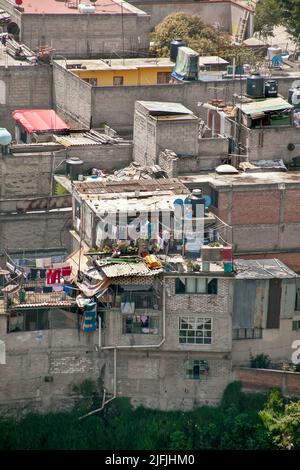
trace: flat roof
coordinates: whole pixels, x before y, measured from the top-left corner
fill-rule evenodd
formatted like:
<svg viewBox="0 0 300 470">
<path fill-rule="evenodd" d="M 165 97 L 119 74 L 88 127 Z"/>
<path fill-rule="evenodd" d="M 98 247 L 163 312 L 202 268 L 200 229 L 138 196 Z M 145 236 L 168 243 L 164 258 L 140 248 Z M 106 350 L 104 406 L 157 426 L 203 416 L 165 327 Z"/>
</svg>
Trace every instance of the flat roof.
<svg viewBox="0 0 300 470">
<path fill-rule="evenodd" d="M 138 100 L 137 103 L 142 106 L 148 111 L 150 115 L 154 116 L 165 115 L 194 115 L 193 112 L 180 103 L 171 102 L 149 101 L 142 101 Z"/>
<path fill-rule="evenodd" d="M 76 0 L 65 2 L 66 1 L 48 0 L 23 0 L 22 6 L 24 10 L 22 14 L 74 14 L 84 15 L 76 8 L 72 8 L 68 7 L 68 4 L 76 4 Z M 97 0 L 96 6 L 88 0 L 84 0 L 84 4 L 92 6 L 95 6 L 95 13 L 88 13 L 91 14 L 122 14 L 122 7 L 120 2 L 113 0 Z M 130 14 L 139 12 L 144 13 L 122 0 L 123 10 L 123 14 Z"/>
<path fill-rule="evenodd" d="M 270 171 L 270 172 L 263 171 L 253 173 L 243 172 L 233 175 L 225 175 L 214 173 L 209 173 L 196 175 L 190 174 L 179 176 L 179 180 L 184 184 L 188 185 L 191 184 L 200 184 L 209 183 L 217 189 L 222 187 L 224 188 L 232 186 L 261 185 L 296 184 L 300 184 L 300 171 L 274 172 Z"/>
<path fill-rule="evenodd" d="M 278 110 L 293 109 L 293 105 L 289 104 L 286 100 L 280 97 L 275 98 L 267 98 L 267 99 L 251 101 L 250 103 L 239 103 L 235 106 L 240 109 L 244 113 L 248 115 L 264 112 L 274 111 Z"/>
<path fill-rule="evenodd" d="M 67 131 L 70 129 L 69 125 L 64 122 L 58 115 L 54 110 L 48 109 L 33 109 L 29 110 L 17 110 L 12 113 L 13 118 L 19 123 L 26 129 L 28 133 L 39 132 L 48 132 Z"/>
<path fill-rule="evenodd" d="M 284 278 L 293 278 L 298 277 L 296 273 L 278 259 L 266 259 L 250 260 L 238 259 L 234 261 L 234 266 L 236 273 L 236 279 L 261 279 Z"/>
<path fill-rule="evenodd" d="M 168 192 L 171 194 L 188 194 L 189 190 L 179 181 L 176 179 L 159 178 L 161 179 L 138 180 L 126 181 L 100 181 L 78 182 L 74 182 L 74 188 L 81 196 L 85 196 L 85 198 L 103 196 L 107 198 L 112 198 L 121 193 L 131 193 L 140 192 L 147 193 L 156 192 L 160 194 L 163 192 Z M 143 197 L 142 193 L 141 197 Z"/>
<path fill-rule="evenodd" d="M 104 71 L 121 70 L 136 70 L 140 68 L 174 67 L 174 63 L 168 58 L 135 58 L 113 59 L 100 59 L 87 59 L 79 60 L 81 59 L 73 60 L 55 60 L 55 62 L 67 69 L 73 71 L 77 70 L 82 71 L 88 70 L 89 71 L 96 71 L 100 70 Z"/>
<path fill-rule="evenodd" d="M 229 62 L 222 58 L 218 56 L 200 56 L 199 59 L 199 66 L 202 65 L 228 65 L 229 63 Z"/>
</svg>

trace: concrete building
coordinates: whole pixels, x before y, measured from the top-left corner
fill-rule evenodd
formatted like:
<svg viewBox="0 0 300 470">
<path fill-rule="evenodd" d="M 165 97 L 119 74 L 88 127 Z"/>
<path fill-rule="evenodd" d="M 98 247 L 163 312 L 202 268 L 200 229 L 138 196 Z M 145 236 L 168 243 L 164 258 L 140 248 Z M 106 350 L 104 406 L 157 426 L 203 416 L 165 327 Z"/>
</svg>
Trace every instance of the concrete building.
<svg viewBox="0 0 300 470">
<path fill-rule="evenodd" d="M 207 169 L 212 169 L 219 165 L 224 159 L 228 158 L 228 139 L 219 135 L 213 137 L 203 129 L 201 120 L 191 111 L 179 103 L 144 101 L 137 101 L 135 107 L 134 126 L 133 135 L 134 145 L 133 160 L 141 164 L 148 165 L 158 164 L 165 169 L 170 177 L 176 177 L 183 173 L 196 172 Z"/>
<path fill-rule="evenodd" d="M 135 101 L 141 101 L 174 102 L 181 103 L 189 109 L 197 116 L 207 120 L 207 110 L 198 104 L 215 99 L 224 100 L 227 104 L 233 94 L 246 92 L 246 79 L 223 79 L 215 73 L 203 73 L 200 80 L 168 84 L 137 85 L 107 86 L 98 86 L 85 82 L 71 71 L 67 69 L 68 61 L 60 60 L 55 60 L 53 66 L 53 101 L 54 107 L 66 120 L 70 119 L 80 123 L 81 128 L 98 127 L 105 122 L 119 132 L 132 133 L 134 117 Z M 278 82 L 280 93 L 287 98 L 288 92 L 295 80 L 299 78 L 294 73 L 283 77 L 274 77 Z M 75 95 L 78 99 L 74 100 Z"/>
<path fill-rule="evenodd" d="M 130 86 L 164 84 L 169 84 L 174 64 L 167 58 L 135 58 L 117 59 L 116 58 L 104 60 L 88 60 L 76 61 L 67 60 L 67 69 L 86 82 L 96 86 L 119 86 L 123 85 Z M 64 62 L 60 61 L 61 65 Z"/>
<path fill-rule="evenodd" d="M 13 0 L 1 0 L 0 6 L 9 12 L 13 21 L 18 25 L 20 40 L 33 50 L 37 50 L 41 47 L 46 46 L 53 48 L 56 56 L 61 55 L 65 57 L 93 57 L 101 55 L 102 57 L 114 55 L 135 55 L 140 52 L 148 51 L 149 45 L 150 16 L 128 3 L 115 0 L 103 1 L 93 6 L 88 0 L 84 3 L 90 6 L 88 10 L 81 7 L 79 2 L 59 2 L 55 0 L 23 0 L 22 7 L 18 8 Z"/>
<path fill-rule="evenodd" d="M 156 197 L 161 203 L 157 211 L 170 210 L 173 199 L 186 198 L 189 192 L 183 185 L 173 180 L 158 179 L 145 182 L 75 182 L 73 211 L 75 251 L 63 262 L 39 258 L 32 267 L 23 265 L 22 258 L 10 260 L 8 266 L 15 276 L 4 290 L 9 306 L 0 317 L 1 325 L 0 339 L 5 345 L 6 365 L 1 365 L 5 379 L 0 388 L 1 413 L 8 412 L 9 408 L 17 406 L 43 410 L 71 407 L 76 399 L 71 387 L 86 378 L 101 379 L 105 390 L 104 401 L 123 396 L 129 397 L 133 404 L 165 409 L 187 410 L 202 404 L 216 404 L 220 399 L 224 389 L 235 377 L 235 366 L 249 365 L 250 353 L 269 352 L 273 361 L 290 359 L 292 340 L 298 335 L 293 322 L 298 324 L 296 294 L 297 275 L 277 260 L 239 261 L 232 265 L 232 247 L 220 243 L 216 246 L 205 245 L 192 254 L 175 245 L 155 251 L 154 259 L 124 252 L 115 257 L 102 251 L 103 244 L 97 244 L 97 218 L 104 207 L 109 214 L 117 208 L 126 211 L 125 202 L 138 211 L 150 209 Z M 214 238 L 220 231 L 221 222 L 208 212 L 204 212 L 204 227 L 215 227 Z M 67 289 L 57 292 L 37 292 L 46 282 L 48 289 L 66 285 Z M 151 253 L 151 241 L 149 235 L 142 235 L 144 247 Z M 21 296 L 18 279 L 19 272 L 26 275 Z M 47 278 L 55 274 L 53 286 Z M 71 268 L 63 275 L 65 267 Z M 24 359 L 20 363 L 20 351 Z"/>
</svg>

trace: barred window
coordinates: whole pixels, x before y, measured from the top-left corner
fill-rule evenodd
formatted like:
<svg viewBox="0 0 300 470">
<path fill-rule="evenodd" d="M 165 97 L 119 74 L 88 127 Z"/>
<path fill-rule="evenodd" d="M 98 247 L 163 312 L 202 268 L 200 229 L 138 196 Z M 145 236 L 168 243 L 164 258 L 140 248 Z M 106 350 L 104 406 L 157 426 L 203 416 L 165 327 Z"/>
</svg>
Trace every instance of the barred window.
<svg viewBox="0 0 300 470">
<path fill-rule="evenodd" d="M 191 379 L 198 380 L 207 379 L 209 373 L 209 369 L 208 362 L 205 360 L 190 360 L 192 361 L 187 361 L 186 366 L 186 377 L 187 379 Z"/>
<path fill-rule="evenodd" d="M 257 339 L 261 339 L 262 337 L 262 329 L 260 328 L 239 328 L 237 329 L 233 329 L 233 340 L 238 340 Z"/>
<path fill-rule="evenodd" d="M 214 278 L 196 277 L 182 277 L 176 278 L 175 285 L 175 294 L 183 294 L 185 293 L 190 294 L 201 294 L 216 295 L 218 291 L 218 279 Z"/>
<path fill-rule="evenodd" d="M 127 315 L 123 317 L 123 334 L 158 334 L 158 329 L 159 321 L 157 316 L 139 315 Z"/>
<path fill-rule="evenodd" d="M 192 317 L 183 317 L 179 319 L 179 343 L 184 344 L 212 344 L 212 318 Z"/>
</svg>

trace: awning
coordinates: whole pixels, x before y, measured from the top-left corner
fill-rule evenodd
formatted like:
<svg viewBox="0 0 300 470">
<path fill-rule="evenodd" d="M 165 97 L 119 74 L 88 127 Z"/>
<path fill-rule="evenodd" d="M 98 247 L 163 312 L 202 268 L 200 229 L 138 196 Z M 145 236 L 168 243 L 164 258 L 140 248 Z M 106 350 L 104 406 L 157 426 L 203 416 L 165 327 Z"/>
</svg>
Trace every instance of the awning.
<svg viewBox="0 0 300 470">
<path fill-rule="evenodd" d="M 243 113 L 252 117 L 258 116 L 266 112 L 277 111 L 290 111 L 294 107 L 282 98 L 278 97 L 276 98 L 269 98 L 264 100 L 258 101 L 260 100 L 252 101 L 249 103 L 240 103 L 236 104 L 236 108 L 240 109 Z"/>
<path fill-rule="evenodd" d="M 13 118 L 19 123 L 26 129 L 28 133 L 39 132 L 39 133 L 46 132 L 57 132 L 68 131 L 71 127 L 63 121 L 54 110 L 46 109 L 34 109 L 32 110 L 17 110 L 12 113 Z"/>
</svg>

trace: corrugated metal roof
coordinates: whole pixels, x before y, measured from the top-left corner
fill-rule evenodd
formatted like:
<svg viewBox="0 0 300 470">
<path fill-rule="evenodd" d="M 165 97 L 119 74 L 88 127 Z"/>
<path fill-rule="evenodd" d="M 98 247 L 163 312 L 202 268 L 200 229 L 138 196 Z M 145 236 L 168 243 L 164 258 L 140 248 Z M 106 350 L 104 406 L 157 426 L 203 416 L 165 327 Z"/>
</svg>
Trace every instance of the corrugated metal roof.
<svg viewBox="0 0 300 470">
<path fill-rule="evenodd" d="M 265 99 L 260 101 L 260 100 L 253 101 L 249 103 L 239 103 L 235 106 L 240 109 L 244 114 L 251 115 L 257 113 L 281 110 L 290 109 L 294 107 L 281 97 L 276 98 L 271 98 Z"/>
<path fill-rule="evenodd" d="M 283 263 L 277 259 L 266 259 L 252 260 L 238 259 L 240 260 L 235 260 L 234 264 L 236 272 L 236 279 L 261 279 L 284 278 L 294 278 L 298 275 Z"/>
<path fill-rule="evenodd" d="M 75 304 L 75 300 L 69 300 L 67 301 L 54 301 L 48 302 L 34 303 L 18 304 L 12 305 L 12 307 L 10 308 L 16 309 L 23 308 L 21 309 L 27 308 L 46 307 L 66 306 L 71 306 Z"/>
<path fill-rule="evenodd" d="M 86 133 L 79 133 L 75 135 L 63 136 L 54 136 L 55 141 L 65 146 L 65 147 L 74 146 L 96 145 L 99 145 L 99 142 L 96 142 L 96 141 L 89 138 L 84 134 Z"/>
<path fill-rule="evenodd" d="M 181 104 L 180 103 L 168 102 L 145 101 L 139 101 L 139 103 L 147 109 L 151 115 L 168 114 L 186 114 L 191 115 L 194 113 L 193 112 Z"/>
<path fill-rule="evenodd" d="M 199 65 L 225 65 L 229 64 L 229 62 L 222 58 L 218 56 L 200 56 L 199 59 Z"/>
<path fill-rule="evenodd" d="M 102 266 L 101 269 L 105 275 L 109 278 L 119 277 L 124 276 L 133 276 L 137 275 L 142 276 L 150 276 L 155 275 L 163 271 L 163 269 L 152 270 L 147 267 L 143 261 L 139 262 L 131 263 L 121 263 Z"/>
</svg>

